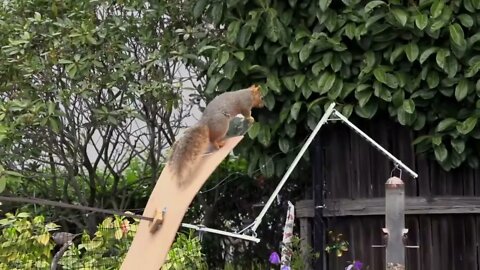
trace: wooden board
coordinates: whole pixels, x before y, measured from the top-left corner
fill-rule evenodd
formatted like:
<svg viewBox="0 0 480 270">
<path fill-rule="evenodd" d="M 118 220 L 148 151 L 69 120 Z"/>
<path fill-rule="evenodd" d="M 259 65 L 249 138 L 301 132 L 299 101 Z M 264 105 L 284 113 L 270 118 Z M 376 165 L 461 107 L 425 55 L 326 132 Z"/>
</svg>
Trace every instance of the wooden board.
<svg viewBox="0 0 480 270">
<path fill-rule="evenodd" d="M 153 217 L 155 210 L 160 211 L 166 207 L 163 223 L 158 231 L 150 233 L 150 221 L 146 220 L 141 220 L 134 239 L 123 263 L 121 269 L 123 270 L 138 269 L 147 270 L 152 269 L 159 270 L 164 263 L 167 254 L 174 240 L 183 218 L 190 204 L 195 196 L 208 178 L 237 144 L 242 140 L 243 136 L 237 136 L 228 139 L 223 147 L 217 151 L 203 156 L 196 166 L 187 186 L 181 187 L 177 185 L 177 181 L 172 175 L 168 164 L 163 170 L 150 196 L 143 214 L 144 216 Z"/>
</svg>

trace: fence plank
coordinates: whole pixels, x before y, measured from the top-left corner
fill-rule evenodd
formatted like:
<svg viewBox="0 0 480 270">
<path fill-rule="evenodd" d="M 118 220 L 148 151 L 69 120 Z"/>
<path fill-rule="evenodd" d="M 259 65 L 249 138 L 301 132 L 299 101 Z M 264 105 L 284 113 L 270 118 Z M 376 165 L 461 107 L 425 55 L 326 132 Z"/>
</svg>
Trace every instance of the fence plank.
<svg viewBox="0 0 480 270">
<path fill-rule="evenodd" d="M 432 154 L 415 154 L 412 142 L 417 136 L 408 128 L 402 127 L 387 115 L 379 116 L 374 119 L 362 120 L 353 115 L 350 120 L 389 151 L 418 173 L 418 180 L 413 180 L 403 171 L 403 177 L 406 187 L 406 201 L 407 227 L 410 231 L 409 236 L 409 245 L 420 244 L 420 249 L 407 251 L 407 269 L 424 270 L 443 269 L 454 270 L 473 269 L 480 270 L 480 170 L 464 167 L 446 172 L 431 158 Z M 371 244 L 380 244 L 385 211 L 384 184 L 390 174 L 392 163 L 355 133 L 342 125 L 334 124 L 323 130 L 320 141 L 326 149 L 324 160 L 318 163 L 325 173 L 321 181 L 326 180 L 326 208 L 323 212 L 329 230 L 345 233 L 345 240 L 350 241 L 350 250 L 339 259 L 332 255 L 328 256 L 329 269 L 344 269 L 347 262 L 356 259 L 363 260 L 370 269 L 383 269 L 385 250 L 381 248 L 371 248 Z"/>
<path fill-rule="evenodd" d="M 480 200 L 478 197 L 462 196 L 439 196 L 430 198 L 422 197 L 408 197 L 405 201 L 405 208 L 406 214 L 464 214 L 468 213 L 473 214 L 480 214 Z M 326 208 L 324 211 L 324 216 L 360 216 L 381 215 L 385 214 L 385 198 L 364 198 L 362 199 L 329 199 L 325 200 Z"/>
</svg>

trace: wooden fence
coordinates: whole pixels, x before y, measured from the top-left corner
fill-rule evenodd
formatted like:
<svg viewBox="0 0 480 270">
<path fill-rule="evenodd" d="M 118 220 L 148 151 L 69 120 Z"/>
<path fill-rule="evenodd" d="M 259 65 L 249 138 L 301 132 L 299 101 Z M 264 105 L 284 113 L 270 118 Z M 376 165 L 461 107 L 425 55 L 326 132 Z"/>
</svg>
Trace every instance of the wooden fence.
<svg viewBox="0 0 480 270">
<path fill-rule="evenodd" d="M 415 154 L 412 144 L 414 138 L 413 133 L 385 117 L 367 121 L 353 121 L 356 125 L 419 174 L 418 180 L 414 180 L 404 171 L 402 177 L 405 183 L 406 197 L 406 225 L 409 230 L 408 245 L 420 245 L 420 249 L 407 249 L 406 254 L 406 270 L 455 270 L 480 269 L 480 251 L 478 245 L 480 241 L 480 170 L 464 168 L 446 172 L 434 161 L 422 156 Z M 347 253 L 341 257 L 329 255 L 325 263 L 328 270 L 343 270 L 350 260 L 360 260 L 371 270 L 384 269 L 385 250 L 371 247 L 382 243 L 381 229 L 384 225 L 384 185 L 394 168 L 392 163 L 357 134 L 343 124 L 328 124 L 320 133 L 312 149 L 313 165 L 314 200 L 301 202 L 297 210 L 301 217 L 312 216 L 314 248 L 318 251 L 324 247 L 324 236 L 329 229 L 337 233 L 342 233 L 350 245 Z M 314 264 L 314 269 L 323 269 L 321 259 Z M 393 173 L 398 176 L 398 171 Z"/>
</svg>

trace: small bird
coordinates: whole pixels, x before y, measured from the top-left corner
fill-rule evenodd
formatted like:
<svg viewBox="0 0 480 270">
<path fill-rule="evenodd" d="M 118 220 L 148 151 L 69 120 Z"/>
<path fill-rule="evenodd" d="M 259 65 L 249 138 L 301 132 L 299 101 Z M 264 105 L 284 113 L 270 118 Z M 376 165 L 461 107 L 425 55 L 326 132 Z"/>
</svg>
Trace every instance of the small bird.
<svg viewBox="0 0 480 270">
<path fill-rule="evenodd" d="M 71 242 L 78 236 L 82 233 L 74 234 L 66 232 L 56 232 L 52 234 L 52 238 L 57 245 L 63 245 L 67 243 Z"/>
</svg>

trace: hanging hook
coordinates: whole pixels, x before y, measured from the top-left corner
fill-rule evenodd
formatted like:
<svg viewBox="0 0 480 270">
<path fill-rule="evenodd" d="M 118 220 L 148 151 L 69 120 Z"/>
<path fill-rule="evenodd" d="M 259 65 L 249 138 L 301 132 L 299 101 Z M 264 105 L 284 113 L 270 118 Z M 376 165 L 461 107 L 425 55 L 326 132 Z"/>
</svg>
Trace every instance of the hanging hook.
<svg viewBox="0 0 480 270">
<path fill-rule="evenodd" d="M 394 171 L 397 170 L 399 171 L 399 178 L 402 179 L 402 170 L 397 162 L 396 164 L 395 162 L 394 167 L 391 171 L 390 176 L 391 177 L 395 176 L 394 175 Z"/>
</svg>

